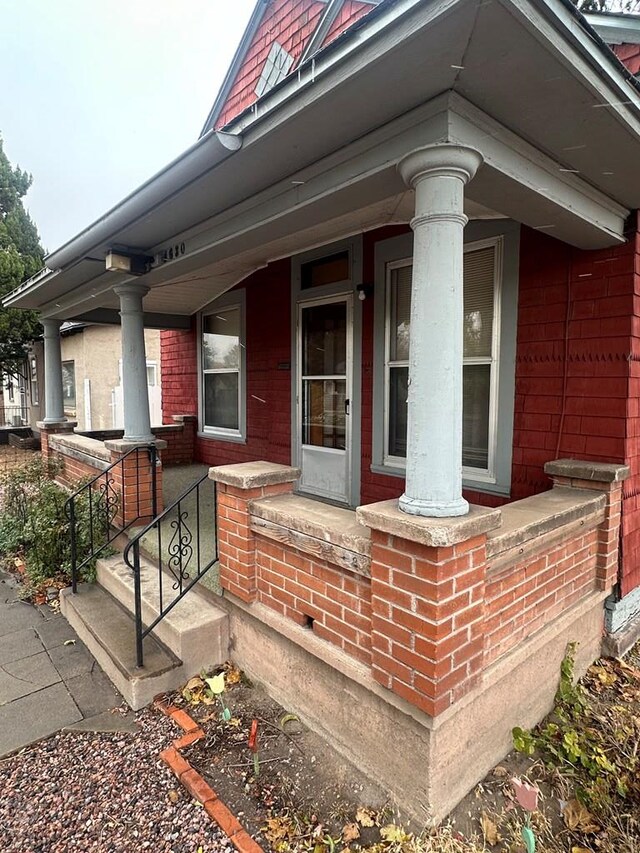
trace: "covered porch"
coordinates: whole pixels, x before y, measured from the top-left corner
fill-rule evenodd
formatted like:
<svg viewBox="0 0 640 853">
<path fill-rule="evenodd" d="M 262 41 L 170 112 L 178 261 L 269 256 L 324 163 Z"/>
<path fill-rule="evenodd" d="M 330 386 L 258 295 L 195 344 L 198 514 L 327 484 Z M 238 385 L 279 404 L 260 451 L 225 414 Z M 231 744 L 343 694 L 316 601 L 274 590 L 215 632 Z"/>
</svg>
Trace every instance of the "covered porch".
<svg viewBox="0 0 640 853">
<path fill-rule="evenodd" d="M 122 323 L 125 428 L 122 440 L 104 445 L 110 454 L 165 443 L 151 430 L 145 388 L 144 323 L 157 322 L 172 330 L 166 337 L 165 419 L 180 414 L 192 417 L 194 459 L 209 464 L 218 489 L 216 534 L 224 609 L 237 662 L 333 739 L 340 750 L 384 781 L 414 814 L 439 819 L 506 750 L 512 725 L 533 725 L 552 705 L 556 672 L 568 640 L 581 639 L 581 669 L 600 651 L 604 600 L 617 582 L 622 483 L 629 474 L 624 444 L 584 443 L 579 452 L 587 461 L 558 460 L 570 434 L 564 404 L 550 412 L 537 385 L 516 387 L 516 362 L 546 365 L 534 377 L 567 399 L 571 286 L 584 274 L 604 288 L 603 305 L 587 307 L 598 334 L 578 328 L 573 341 L 604 334 L 603 318 L 624 315 L 632 292 L 640 177 L 636 169 L 640 95 L 562 5 L 404 2 L 381 4 L 355 36 L 338 41 L 221 132 L 210 132 L 172 165 L 46 260 L 50 267 L 11 296 L 7 304 L 40 309 L 44 318 L 47 385 L 46 447 L 57 445 L 55 433 L 70 430 L 60 406 L 59 323 L 64 319 Z M 582 406 L 600 380 L 604 408 L 626 398 L 626 343 L 607 326 L 617 349 L 610 376 L 590 365 L 578 395 Z M 554 297 L 564 287 L 567 315 L 548 317 Z M 351 719 L 354 701 L 371 722 L 366 731 Z"/>
</svg>

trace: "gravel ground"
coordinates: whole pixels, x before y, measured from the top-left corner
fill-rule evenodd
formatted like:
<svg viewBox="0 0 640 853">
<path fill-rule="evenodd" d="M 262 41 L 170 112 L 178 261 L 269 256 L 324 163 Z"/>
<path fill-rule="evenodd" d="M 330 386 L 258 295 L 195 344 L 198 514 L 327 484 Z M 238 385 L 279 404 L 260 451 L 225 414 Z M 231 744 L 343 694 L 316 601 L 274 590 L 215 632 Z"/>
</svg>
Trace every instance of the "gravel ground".
<svg viewBox="0 0 640 853">
<path fill-rule="evenodd" d="M 195 804 L 158 758 L 158 753 L 180 734 L 172 723 L 154 710 L 144 710 L 136 716 L 141 732 L 134 734 L 60 733 L 0 763 L 0 852 L 10 853 L 115 853 L 148 850 L 158 853 L 231 853 L 232 844 L 209 819 L 201 806 Z"/>
</svg>

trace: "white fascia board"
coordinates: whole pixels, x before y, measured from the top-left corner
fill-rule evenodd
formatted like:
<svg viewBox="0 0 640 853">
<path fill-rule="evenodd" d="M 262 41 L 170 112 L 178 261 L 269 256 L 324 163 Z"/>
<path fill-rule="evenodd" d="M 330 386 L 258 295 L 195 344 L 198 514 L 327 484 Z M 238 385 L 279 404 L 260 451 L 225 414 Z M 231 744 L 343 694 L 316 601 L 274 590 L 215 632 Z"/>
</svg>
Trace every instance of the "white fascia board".
<svg viewBox="0 0 640 853">
<path fill-rule="evenodd" d="M 587 12 L 584 16 L 590 25 L 607 44 L 640 44 L 640 16 L 610 13 L 596 14 Z"/>
<path fill-rule="evenodd" d="M 568 222 L 587 224 L 601 246 L 623 241 L 624 224 L 629 212 L 574 174 L 561 172 L 560 165 L 458 95 L 448 93 L 382 127 L 311 166 L 200 224 L 173 236 L 172 242 L 186 242 L 190 248 L 184 259 L 167 263 L 145 275 L 145 282 L 152 287 L 179 281 L 211 263 L 211 254 L 218 249 L 223 256 L 234 257 L 233 249 L 224 256 L 225 246 L 245 240 L 247 245 L 259 245 L 259 234 L 266 230 L 288 233 L 298 219 L 312 214 L 314 205 L 324 209 L 330 199 L 361 203 L 367 191 L 381 199 L 384 193 L 403 192 L 404 186 L 396 172 L 396 163 L 411 150 L 430 144 L 447 142 L 474 146 L 483 154 L 488 175 L 504 176 L 532 199 L 537 197 L 541 210 L 560 213 L 565 220 L 551 234 L 561 239 Z M 51 314 L 69 313 L 112 289 L 114 282 L 111 278 L 102 276 L 93 283 L 43 306 L 43 312 Z M 520 212 L 508 211 L 509 215 L 534 227 L 543 223 L 528 220 L 526 204 Z"/>
</svg>

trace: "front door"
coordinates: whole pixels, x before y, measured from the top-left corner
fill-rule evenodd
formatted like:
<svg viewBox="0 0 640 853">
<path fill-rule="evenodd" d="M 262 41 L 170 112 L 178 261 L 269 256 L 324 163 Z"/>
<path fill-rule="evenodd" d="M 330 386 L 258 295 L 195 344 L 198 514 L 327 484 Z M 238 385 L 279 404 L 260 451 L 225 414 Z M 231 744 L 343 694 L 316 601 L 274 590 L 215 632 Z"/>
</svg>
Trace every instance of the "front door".
<svg viewBox="0 0 640 853">
<path fill-rule="evenodd" d="M 298 322 L 298 383 L 297 392 L 298 458 L 301 469 L 300 490 L 332 500 L 350 503 L 351 442 L 352 346 L 352 295 L 299 303 Z"/>
</svg>

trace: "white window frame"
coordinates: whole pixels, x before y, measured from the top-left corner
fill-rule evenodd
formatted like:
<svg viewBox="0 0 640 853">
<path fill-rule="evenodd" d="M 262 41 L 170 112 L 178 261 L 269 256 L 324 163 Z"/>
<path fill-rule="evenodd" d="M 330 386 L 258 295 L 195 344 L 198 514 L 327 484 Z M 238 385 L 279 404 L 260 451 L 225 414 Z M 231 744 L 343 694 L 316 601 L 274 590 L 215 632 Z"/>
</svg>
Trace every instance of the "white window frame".
<svg viewBox="0 0 640 853">
<path fill-rule="evenodd" d="M 501 305 L 503 282 L 503 236 L 496 236 L 464 244 L 464 254 L 494 246 L 494 295 L 491 354 L 489 357 L 469 357 L 463 359 L 463 365 L 490 364 L 491 368 L 489 403 L 489 429 L 488 464 L 486 469 L 467 466 L 462 466 L 463 479 L 481 483 L 496 484 L 496 456 L 498 425 L 498 392 L 499 394 Z M 406 469 L 406 458 L 389 454 L 390 390 L 390 373 L 392 367 L 408 367 L 408 360 L 390 361 L 391 339 L 391 276 L 393 270 L 412 265 L 413 260 L 410 256 L 400 260 L 387 262 L 385 271 L 384 376 L 383 427 L 383 466 L 397 469 L 400 474 Z"/>
<path fill-rule="evenodd" d="M 198 403 L 199 433 L 200 437 L 233 442 L 245 442 L 247 417 L 246 412 L 246 348 L 245 344 L 246 334 L 246 306 L 245 291 L 241 290 L 221 297 L 215 303 L 205 308 L 198 314 L 197 337 Z M 203 325 L 205 317 L 227 312 L 232 310 L 239 310 L 240 344 L 240 364 L 238 369 L 228 369 L 204 370 L 202 354 L 203 340 Z M 221 373 L 223 372 L 237 372 L 239 377 L 238 386 L 238 429 L 232 429 L 210 426 L 205 424 L 204 388 L 204 377 L 206 373 Z"/>
</svg>

